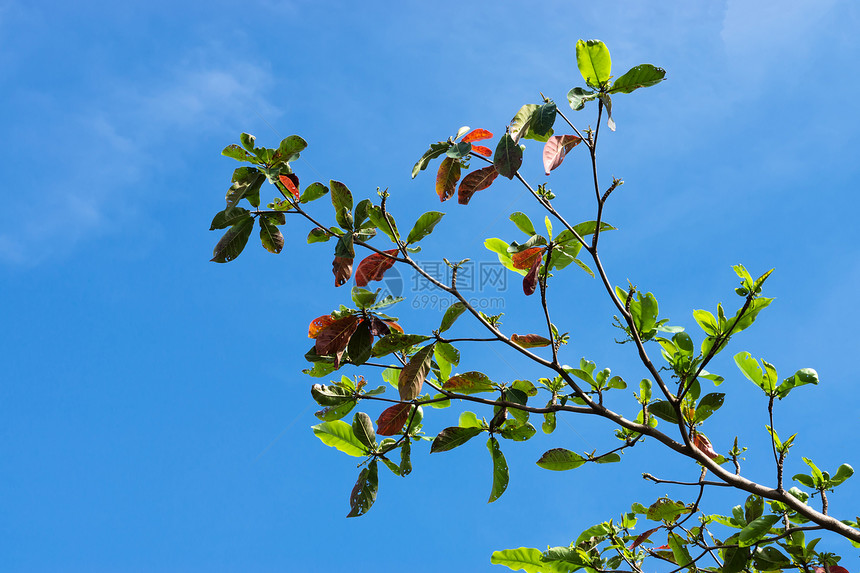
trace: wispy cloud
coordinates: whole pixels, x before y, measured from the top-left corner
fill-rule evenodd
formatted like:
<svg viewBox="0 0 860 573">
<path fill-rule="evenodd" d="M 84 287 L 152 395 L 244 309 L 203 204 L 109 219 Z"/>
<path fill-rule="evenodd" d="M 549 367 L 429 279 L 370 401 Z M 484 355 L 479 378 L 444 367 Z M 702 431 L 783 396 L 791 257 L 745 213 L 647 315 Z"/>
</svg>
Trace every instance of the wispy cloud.
<svg viewBox="0 0 860 573">
<path fill-rule="evenodd" d="M 100 94 L 95 99 L 76 94 L 44 93 L 18 93 L 16 99 L 21 108 L 15 123 L 16 140 L 29 149 L 52 148 L 51 166 L 34 177 L 24 170 L 12 174 L 12 186 L 22 191 L 13 197 L 0 232 L 0 262 L 33 265 L 67 251 L 84 238 L 95 237 L 117 226 L 117 217 L 133 217 L 150 204 L 147 180 L 166 177 L 165 171 L 182 161 L 182 150 L 194 151 L 193 140 L 204 141 L 205 137 L 232 127 L 258 114 L 272 120 L 280 114 L 265 96 L 271 85 L 268 74 L 259 66 L 240 61 L 212 64 L 201 58 L 191 58 L 152 77 L 102 77 L 85 89 Z M 22 217 L 12 213 L 32 213 L 37 206 L 38 215 Z"/>
</svg>

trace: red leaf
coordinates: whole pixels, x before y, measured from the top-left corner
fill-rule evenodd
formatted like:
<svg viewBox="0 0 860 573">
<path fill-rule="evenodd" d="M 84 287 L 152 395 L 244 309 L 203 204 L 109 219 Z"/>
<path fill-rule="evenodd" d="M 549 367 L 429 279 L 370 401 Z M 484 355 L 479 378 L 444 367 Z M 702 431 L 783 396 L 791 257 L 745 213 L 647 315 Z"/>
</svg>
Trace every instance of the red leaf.
<svg viewBox="0 0 860 573">
<path fill-rule="evenodd" d="M 392 267 L 395 262 L 394 256 L 399 252 L 396 248 L 391 250 L 383 251 L 386 254 L 374 253 L 367 257 L 359 263 L 355 273 L 355 282 L 357 286 L 362 287 L 366 286 L 371 281 L 378 281 L 382 280 L 384 273 Z"/>
<path fill-rule="evenodd" d="M 492 138 L 493 134 L 487 130 L 481 129 L 475 129 L 468 133 L 461 141 L 470 143 L 475 141 L 479 141 Z"/>
<path fill-rule="evenodd" d="M 529 271 L 523 280 L 523 290 L 526 295 L 529 296 L 534 293 L 537 285 L 537 276 L 541 261 L 541 257 L 535 257 L 531 267 Z"/>
<path fill-rule="evenodd" d="M 315 345 L 315 351 L 318 356 L 328 356 L 333 355 L 337 356 L 343 352 L 352 336 L 358 327 L 360 321 L 360 317 L 355 315 L 351 315 L 335 321 L 318 333 Z"/>
<path fill-rule="evenodd" d="M 534 334 L 521 335 L 512 334 L 510 340 L 522 348 L 544 347 L 552 344 L 550 340 L 544 337 Z"/>
<path fill-rule="evenodd" d="M 300 193 L 298 189 L 299 182 L 298 178 L 295 174 L 291 174 L 283 175 L 278 175 L 281 182 L 293 196 L 296 201 L 299 201 L 300 197 Z"/>
<path fill-rule="evenodd" d="M 460 162 L 447 156 L 441 163 L 438 170 L 436 180 L 436 191 L 441 201 L 445 201 L 453 196 L 457 182 L 460 178 L 461 173 Z"/>
<path fill-rule="evenodd" d="M 695 432 L 692 437 L 694 446 L 701 451 L 707 456 L 712 459 L 718 458 L 719 454 L 715 452 L 709 439 L 703 434 Z"/>
<path fill-rule="evenodd" d="M 498 175 L 498 172 L 493 164 L 489 166 L 470 173 L 464 178 L 460 184 L 458 192 L 458 204 L 468 204 L 472 196 L 477 192 L 487 188 L 491 185 Z"/>
<path fill-rule="evenodd" d="M 832 565 L 829 567 L 830 573 L 849 573 L 849 571 L 843 567 L 836 565 Z M 825 573 L 825 568 L 821 567 L 817 567 L 814 571 L 814 573 Z"/>
<path fill-rule="evenodd" d="M 325 315 L 317 318 L 312 321 L 309 326 L 308 337 L 313 339 L 317 338 L 320 331 L 332 324 L 336 319 L 330 315 Z"/>
<path fill-rule="evenodd" d="M 349 258 L 335 256 L 333 263 L 333 273 L 335 277 L 335 286 L 338 287 L 346 283 L 352 275 L 353 259 Z"/>
<path fill-rule="evenodd" d="M 476 371 L 471 371 L 450 377 L 443 385 L 444 389 L 463 394 L 470 394 L 484 392 L 490 392 L 494 390 L 491 380 L 486 374 Z"/>
<path fill-rule="evenodd" d="M 634 541 L 632 545 L 631 545 L 629 549 L 633 549 L 635 548 L 646 540 L 647 540 L 649 536 L 660 529 L 662 527 L 656 527 L 640 534 Z"/>
<path fill-rule="evenodd" d="M 409 417 L 412 405 L 407 403 L 397 404 L 388 408 L 381 413 L 376 423 L 378 427 L 376 432 L 378 435 L 391 436 L 399 433 Z"/>
<path fill-rule="evenodd" d="M 484 146 L 476 145 L 472 145 L 472 151 L 483 156 L 488 157 L 492 155 L 492 150 Z"/>
<path fill-rule="evenodd" d="M 533 247 L 513 254 L 511 258 L 514 267 L 521 270 L 530 269 L 534 264 L 535 259 L 539 260 L 542 256 L 545 249 L 544 247 Z"/>
<path fill-rule="evenodd" d="M 384 321 L 390 328 L 397 331 L 402 334 L 404 333 L 404 330 L 397 322 L 393 321 Z"/>
<path fill-rule="evenodd" d="M 546 143 L 543 152 L 543 161 L 546 175 L 559 166 L 568 152 L 582 141 L 579 137 L 572 135 L 564 135 L 562 136 L 551 136 Z"/>
</svg>

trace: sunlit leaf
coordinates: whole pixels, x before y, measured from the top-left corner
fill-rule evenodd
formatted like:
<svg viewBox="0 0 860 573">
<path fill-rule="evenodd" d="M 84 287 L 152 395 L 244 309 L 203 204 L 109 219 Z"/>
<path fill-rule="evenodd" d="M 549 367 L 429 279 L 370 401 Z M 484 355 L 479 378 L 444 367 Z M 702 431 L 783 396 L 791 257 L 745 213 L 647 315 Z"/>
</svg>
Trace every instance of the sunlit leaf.
<svg viewBox="0 0 860 573">
<path fill-rule="evenodd" d="M 294 174 L 281 174 L 278 178 L 279 180 L 296 201 L 300 201 L 301 195 L 298 189 L 298 177 Z"/>
<path fill-rule="evenodd" d="M 472 196 L 477 192 L 489 187 L 497 177 L 499 173 L 494 165 L 493 165 L 474 171 L 465 176 L 461 182 L 458 191 L 458 204 L 468 204 Z"/>
<path fill-rule="evenodd" d="M 471 394 L 483 392 L 490 392 L 494 390 L 492 383 L 487 375 L 476 371 L 465 372 L 451 377 L 443 384 L 443 389 L 462 394 Z"/>
<path fill-rule="evenodd" d="M 384 356 L 393 352 L 404 350 L 429 339 L 427 336 L 414 334 L 404 334 L 401 332 L 392 332 L 379 340 L 373 348 L 372 353 L 373 357 L 379 357 Z"/>
<path fill-rule="evenodd" d="M 609 80 L 611 73 L 611 59 L 609 51 L 605 44 L 598 40 L 579 40 L 576 45 L 576 57 L 579 70 L 583 78 L 590 87 L 597 88 L 604 86 Z"/>
<path fill-rule="evenodd" d="M 648 64 L 643 64 L 632 68 L 614 81 L 609 93 L 630 93 L 635 90 L 642 87 L 649 87 L 657 84 L 664 80 L 666 73 L 664 69 Z"/>
<path fill-rule="evenodd" d="M 319 332 L 316 338 L 315 347 L 316 354 L 320 356 L 337 355 L 345 350 L 350 338 L 356 330 L 361 319 L 356 315 L 350 315 L 343 318 L 336 320 Z"/>
<path fill-rule="evenodd" d="M 492 138 L 493 134 L 487 130 L 481 129 L 475 129 L 468 133 L 462 140 L 462 142 L 473 143 L 471 142 L 479 141 Z"/>
<path fill-rule="evenodd" d="M 516 268 L 525 270 L 530 269 L 534 266 L 536 260 L 539 261 L 543 255 L 545 248 L 541 247 L 533 247 L 514 254 L 511 257 L 513 265 Z"/>
<path fill-rule="evenodd" d="M 523 290 L 525 295 L 529 296 L 534 293 L 536 289 L 538 272 L 541 262 L 541 257 L 535 257 L 532 261 L 532 265 L 528 272 L 523 279 Z"/>
<path fill-rule="evenodd" d="M 373 448 L 376 442 L 376 435 L 373 427 L 373 423 L 368 415 L 363 412 L 359 412 L 354 415 L 352 426 L 352 430 L 358 441 L 368 448 Z"/>
<path fill-rule="evenodd" d="M 308 337 L 313 339 L 317 338 L 318 334 L 324 329 L 335 321 L 334 317 L 330 315 L 323 315 L 313 320 L 309 325 Z"/>
<path fill-rule="evenodd" d="M 431 144 L 430 149 L 426 151 L 412 169 L 412 178 L 414 179 L 418 173 L 426 168 L 431 160 L 445 153 L 449 147 L 446 142 L 440 142 L 438 143 Z"/>
<path fill-rule="evenodd" d="M 754 520 L 750 523 L 740 532 L 739 539 L 739 546 L 746 547 L 753 545 L 764 537 L 776 523 L 782 518 L 778 515 L 765 515 Z"/>
<path fill-rule="evenodd" d="M 253 161 L 254 157 L 248 153 L 239 146 L 234 144 L 226 146 L 222 151 L 222 155 L 241 161 Z"/>
<path fill-rule="evenodd" d="M 555 448 L 545 452 L 536 463 L 541 468 L 554 471 L 564 471 L 577 468 L 584 464 L 587 460 L 578 454 L 569 450 L 562 448 Z"/>
<path fill-rule="evenodd" d="M 517 549 L 509 549 L 493 552 L 491 558 L 491 563 L 505 566 L 514 571 L 522 570 L 528 573 L 547 573 L 549 565 L 541 560 L 542 553 L 539 549 L 522 547 Z"/>
<path fill-rule="evenodd" d="M 485 146 L 477 145 L 472 144 L 472 151 L 477 154 L 481 155 L 485 157 L 490 157 L 492 154 L 492 150 Z"/>
<path fill-rule="evenodd" d="M 445 213 L 431 211 L 425 213 L 420 216 L 409 233 L 406 242 L 410 244 L 416 243 L 432 233 L 433 229 L 441 220 Z"/>
<path fill-rule="evenodd" d="M 568 152 L 579 144 L 582 140 L 578 136 L 572 135 L 563 135 L 561 136 L 551 136 L 547 141 L 543 150 L 543 163 L 546 174 L 547 175 L 561 164 Z"/>
<path fill-rule="evenodd" d="M 574 87 L 568 92 L 567 97 L 571 108 L 577 111 L 583 109 L 586 102 L 595 99 L 598 94 L 592 91 L 578 87 Z"/>
<path fill-rule="evenodd" d="M 320 423 L 312 427 L 314 434 L 325 444 L 354 457 L 361 457 L 367 454 L 367 447 L 361 443 L 355 435 L 351 426 L 341 420 Z"/>
</svg>

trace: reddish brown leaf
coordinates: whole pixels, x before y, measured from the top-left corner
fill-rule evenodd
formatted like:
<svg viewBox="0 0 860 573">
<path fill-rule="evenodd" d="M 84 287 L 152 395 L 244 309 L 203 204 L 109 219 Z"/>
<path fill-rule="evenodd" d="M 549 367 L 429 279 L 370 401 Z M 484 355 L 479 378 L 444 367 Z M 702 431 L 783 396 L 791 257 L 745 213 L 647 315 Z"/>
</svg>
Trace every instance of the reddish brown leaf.
<svg viewBox="0 0 860 573">
<path fill-rule="evenodd" d="M 582 141 L 579 137 L 572 135 L 564 135 L 562 136 L 551 136 L 546 143 L 543 152 L 543 161 L 546 175 L 559 166 L 568 152 Z"/>
<path fill-rule="evenodd" d="M 402 334 L 404 333 L 404 330 L 397 322 L 393 321 L 384 321 L 390 328 L 397 331 Z"/>
<path fill-rule="evenodd" d="M 517 253 L 512 254 L 512 263 L 515 268 L 523 270 L 531 268 L 534 264 L 535 259 L 539 260 L 542 256 L 545 249 L 544 247 L 533 247 Z"/>
<path fill-rule="evenodd" d="M 357 286 L 362 287 L 366 286 L 371 281 L 378 281 L 382 280 L 384 273 L 394 265 L 395 261 L 394 257 L 398 252 L 397 248 L 392 250 L 382 251 L 386 254 L 374 253 L 367 257 L 359 263 L 355 273 L 355 282 Z"/>
<path fill-rule="evenodd" d="M 407 420 L 413 405 L 406 403 L 397 404 L 388 408 L 381 413 L 376 423 L 378 428 L 376 432 L 378 435 L 389 436 L 398 434 Z"/>
<path fill-rule="evenodd" d="M 463 394 L 470 394 L 484 392 L 490 392 L 494 390 L 491 380 L 486 374 L 475 371 L 471 371 L 450 377 L 443 385 L 444 389 Z"/>
<path fill-rule="evenodd" d="M 694 446 L 701 451 L 707 456 L 712 459 L 719 457 L 719 454 L 714 450 L 712 445 L 708 438 L 703 434 L 695 432 L 692 437 Z"/>
<path fill-rule="evenodd" d="M 492 138 L 493 134 L 487 130 L 481 129 L 475 129 L 468 133 L 461 141 L 469 143 L 483 140 Z"/>
<path fill-rule="evenodd" d="M 534 334 L 521 335 L 513 334 L 511 336 L 511 341 L 523 348 L 545 347 L 550 345 L 551 341 L 544 337 Z"/>
<path fill-rule="evenodd" d="M 320 331 L 327 327 L 335 321 L 334 317 L 330 315 L 325 315 L 317 318 L 312 321 L 309 326 L 308 337 L 313 339 L 317 338 Z"/>
<path fill-rule="evenodd" d="M 360 317 L 355 315 L 351 315 L 337 320 L 319 332 L 316 338 L 315 351 L 318 356 L 329 356 L 334 355 L 337 363 L 340 356 L 346 348 L 350 339 L 355 332 L 360 322 Z"/>
<path fill-rule="evenodd" d="M 299 182 L 298 178 L 295 174 L 291 174 L 283 175 L 278 175 L 281 182 L 293 196 L 296 201 L 299 201 L 300 197 L 300 193 L 298 189 Z"/>
<path fill-rule="evenodd" d="M 338 287 L 346 283 L 352 275 L 353 259 L 349 258 L 335 256 L 333 263 L 333 273 L 335 277 L 335 286 Z"/>
<path fill-rule="evenodd" d="M 492 155 L 492 150 L 484 146 L 476 145 L 472 145 L 472 151 L 483 156 L 488 157 Z"/>
<path fill-rule="evenodd" d="M 434 345 L 432 344 L 424 347 L 415 354 L 401 371 L 398 380 L 398 388 L 400 395 L 402 401 L 410 401 L 414 399 L 419 395 L 425 379 L 431 368 L 431 360 L 433 353 Z"/>
<path fill-rule="evenodd" d="M 453 196 L 457 182 L 460 178 L 461 172 L 459 161 L 447 156 L 440 164 L 436 180 L 436 191 L 441 201 L 445 201 Z"/>
<path fill-rule="evenodd" d="M 529 271 L 523 280 L 523 290 L 526 295 L 529 296 L 534 293 L 537 285 L 537 276 L 541 261 L 541 257 L 535 257 L 531 267 Z"/>
<path fill-rule="evenodd" d="M 493 164 L 489 166 L 472 172 L 465 176 L 460 184 L 458 192 L 458 204 L 468 204 L 472 196 L 477 192 L 487 188 L 491 185 L 498 175 L 498 172 Z"/>
<path fill-rule="evenodd" d="M 386 323 L 386 322 L 375 316 L 372 316 L 370 320 L 370 330 L 371 336 L 377 337 L 381 337 L 386 335 L 390 333 L 390 327 Z"/>
<path fill-rule="evenodd" d="M 830 573 L 850 573 L 847 569 L 841 566 L 835 565 L 830 565 L 829 567 Z M 814 571 L 814 573 L 825 573 L 825 567 L 817 567 Z"/>
<path fill-rule="evenodd" d="M 638 536 L 630 547 L 631 550 L 635 548 L 649 538 L 652 534 L 662 528 L 660 527 L 656 527 L 644 532 Z"/>
</svg>

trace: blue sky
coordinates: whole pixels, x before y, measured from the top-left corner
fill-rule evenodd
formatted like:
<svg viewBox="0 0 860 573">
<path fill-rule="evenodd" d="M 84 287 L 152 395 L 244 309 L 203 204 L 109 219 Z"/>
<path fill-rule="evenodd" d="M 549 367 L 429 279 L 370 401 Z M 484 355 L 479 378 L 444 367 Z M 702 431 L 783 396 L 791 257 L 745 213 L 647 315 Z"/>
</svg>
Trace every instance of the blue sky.
<svg viewBox="0 0 860 573">
<path fill-rule="evenodd" d="M 602 135 L 601 178 L 624 177 L 605 218 L 622 230 L 603 239 L 603 257 L 614 283 L 630 280 L 659 297 L 662 315 L 698 334 L 691 310 L 737 304 L 731 265 L 741 262 L 754 273 L 776 267 L 767 288 L 775 303 L 713 365 L 733 392 L 707 431 L 719 450 L 738 433 L 751 450 L 744 469 L 755 479 L 772 479 L 764 431 L 766 403 L 730 362 L 741 349 L 774 363 L 783 376 L 808 365 L 818 370 L 822 384 L 780 404 L 776 425 L 787 434 L 800 431 L 789 472 L 804 454 L 828 469 L 857 461 L 856 286 L 860 280 L 856 192 L 860 123 L 857 107 L 860 7 L 848 0 L 624 2 L 613 6 L 563 2 L 400 3 L 270 2 L 27 3 L 0 0 L 0 124 L 8 147 L 0 240 L 4 371 L 0 391 L 0 558 L 4 571 L 343 571 L 351 570 L 490 571 L 489 553 L 508 547 L 568 544 L 586 526 L 675 491 L 641 482 L 642 471 L 695 479 L 696 472 L 649 443 L 629 453 L 620 467 L 596 466 L 558 474 L 537 469 L 533 460 L 552 446 L 582 451 L 615 447 L 608 425 L 576 418 L 525 444 L 506 444 L 512 484 L 501 500 L 487 506 L 491 461 L 479 442 L 433 457 L 416 450 L 413 476 L 382 475 L 377 505 L 363 519 L 345 520 L 356 461 L 322 445 L 308 429 L 316 420 L 303 358 L 308 321 L 349 301 L 346 288 L 333 288 L 330 245 L 303 245 L 308 228 L 291 219 L 284 231 L 290 248 L 277 257 L 252 244 L 238 260 L 225 266 L 207 262 L 218 235 L 208 230 L 236 164 L 219 152 L 246 130 L 271 147 L 294 132 L 311 144 L 295 167 L 304 184 L 338 178 L 362 198 L 389 186 L 393 211 L 405 222 L 438 207 L 431 170 L 411 181 L 410 168 L 427 146 L 467 124 L 500 133 L 521 104 L 538 102 L 538 89 L 562 104 L 568 89 L 580 84 L 573 47 L 579 37 L 606 41 L 618 73 L 646 61 L 668 70 L 666 83 L 614 100 L 618 132 Z M 494 259 L 481 245 L 485 237 L 520 238 L 506 214 L 521 209 L 538 221 L 543 216 L 515 184 L 500 181 L 465 207 L 449 204 L 426 257 Z M 593 280 L 572 273 L 554 298 L 558 319 L 573 336 L 565 361 L 587 357 L 634 382 L 644 375 L 629 347 L 612 344 L 611 306 Z M 549 180 L 560 209 L 578 221 L 591 218 L 586 161 L 573 155 Z M 463 362 L 501 381 L 542 376 L 516 358 L 468 347 Z M 525 300 L 511 276 L 503 308 L 512 332 L 540 327 L 537 300 Z M 398 313 L 412 331 L 436 327 L 439 313 L 412 310 L 411 276 L 404 272 L 407 299 Z M 834 514 L 854 517 L 860 492 L 851 479 L 830 502 Z M 530 144 L 523 173 L 543 183 L 538 145 Z M 444 409 L 427 420 L 429 430 L 454 424 L 456 414 Z M 717 512 L 741 500 L 721 493 L 707 500 Z M 580 126 L 595 121 L 589 110 L 569 113 Z M 842 548 L 853 568 L 857 551 Z M 322 200 L 316 213 L 331 218 Z M 462 336 L 478 332 L 463 323 Z"/>
</svg>

